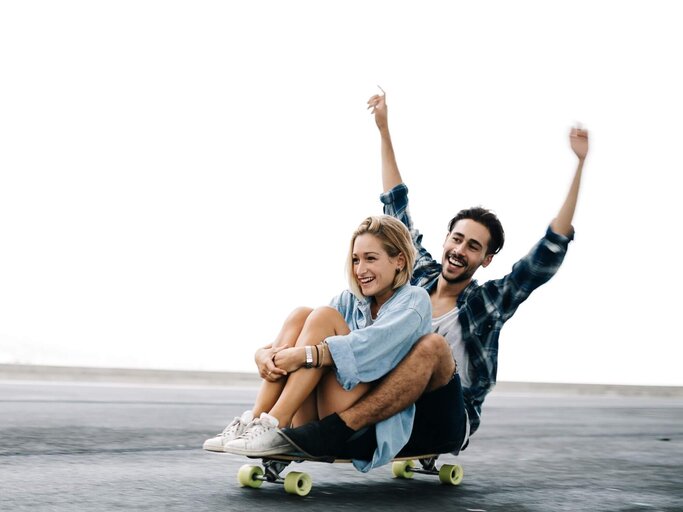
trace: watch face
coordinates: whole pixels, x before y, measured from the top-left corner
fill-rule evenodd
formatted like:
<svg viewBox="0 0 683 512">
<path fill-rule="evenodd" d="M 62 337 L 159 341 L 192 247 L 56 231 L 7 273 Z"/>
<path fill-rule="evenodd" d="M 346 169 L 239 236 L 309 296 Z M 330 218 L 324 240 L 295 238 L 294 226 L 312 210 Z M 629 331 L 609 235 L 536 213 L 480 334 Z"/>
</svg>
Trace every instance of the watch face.
<svg viewBox="0 0 683 512">
<path fill-rule="evenodd" d="M 313 360 L 312 355 L 312 350 L 311 346 L 307 346 L 305 347 L 306 361 L 305 366 L 308 368 L 312 367 Z"/>
</svg>

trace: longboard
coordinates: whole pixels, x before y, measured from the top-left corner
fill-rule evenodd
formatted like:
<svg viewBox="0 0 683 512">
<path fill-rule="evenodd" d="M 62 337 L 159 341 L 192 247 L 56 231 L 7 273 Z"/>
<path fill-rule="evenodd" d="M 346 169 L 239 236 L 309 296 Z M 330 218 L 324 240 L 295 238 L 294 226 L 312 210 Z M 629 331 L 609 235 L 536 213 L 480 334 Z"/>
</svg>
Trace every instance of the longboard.
<svg viewBox="0 0 683 512">
<path fill-rule="evenodd" d="M 304 472 L 292 471 L 283 476 L 281 474 L 290 463 L 295 462 L 351 463 L 350 459 L 339 459 L 329 458 L 323 459 L 307 457 L 302 454 L 285 454 L 263 457 L 249 457 L 255 459 L 261 459 L 261 465 L 245 464 L 239 469 L 237 477 L 239 484 L 243 487 L 258 488 L 265 482 L 284 484 L 285 492 L 300 496 L 307 496 L 312 488 L 312 480 L 309 474 Z M 439 454 L 425 454 L 408 457 L 397 457 L 392 460 L 392 473 L 395 478 L 410 479 L 416 473 L 432 475 L 436 475 L 441 483 L 455 486 L 460 484 L 464 475 L 462 466 L 455 464 L 444 464 L 437 468 L 436 464 Z M 420 467 L 415 466 L 415 458 L 420 462 Z"/>
</svg>

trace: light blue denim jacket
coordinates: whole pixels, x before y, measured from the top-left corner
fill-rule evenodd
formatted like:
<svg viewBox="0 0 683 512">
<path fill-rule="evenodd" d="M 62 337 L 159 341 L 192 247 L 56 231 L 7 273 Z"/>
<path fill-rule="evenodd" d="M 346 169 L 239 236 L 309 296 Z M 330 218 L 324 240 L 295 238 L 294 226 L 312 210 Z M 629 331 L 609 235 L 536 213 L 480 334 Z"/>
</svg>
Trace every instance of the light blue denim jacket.
<svg viewBox="0 0 683 512">
<path fill-rule="evenodd" d="M 371 303 L 369 299 L 359 299 L 347 290 L 336 297 L 330 303 L 344 318 L 351 332 L 346 335 L 328 337 L 326 341 L 335 364 L 337 379 L 344 389 L 351 390 L 360 382 L 373 382 L 390 372 L 407 354 L 419 338 L 431 331 L 432 312 L 429 295 L 423 288 L 409 285 L 404 285 L 396 290 L 394 294 L 380 309 L 376 319 L 372 319 L 370 309 Z M 381 422 L 376 425 L 377 448 L 371 461 L 354 460 L 353 465 L 359 470 L 365 472 L 389 462 L 407 442 L 411 433 L 416 406 L 412 405 L 399 413 Z"/>
</svg>

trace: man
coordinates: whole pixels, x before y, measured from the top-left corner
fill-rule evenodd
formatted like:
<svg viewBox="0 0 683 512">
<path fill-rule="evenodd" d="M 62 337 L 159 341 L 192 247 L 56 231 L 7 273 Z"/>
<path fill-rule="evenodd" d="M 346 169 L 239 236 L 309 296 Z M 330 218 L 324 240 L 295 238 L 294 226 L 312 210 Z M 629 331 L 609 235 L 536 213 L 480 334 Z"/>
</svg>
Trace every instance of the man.
<svg viewBox="0 0 683 512">
<path fill-rule="evenodd" d="M 501 328 L 533 290 L 549 280 L 559 269 L 574 234 L 572 221 L 577 201 L 584 161 L 588 151 L 588 133 L 584 130 L 573 128 L 570 134 L 571 148 L 579 159 L 574 178 L 563 204 L 542 238 L 527 255 L 518 261 L 507 276 L 480 284 L 474 278 L 477 269 L 489 265 L 504 243 L 504 234 L 501 224 L 491 211 L 480 208 L 463 209 L 450 221 L 440 264 L 421 245 L 422 236 L 413 228 L 408 209 L 408 190 L 402 180 L 396 161 L 389 131 L 386 98 L 383 94 L 373 96 L 368 102 L 381 136 L 383 195 L 384 213 L 398 218 L 410 229 L 418 255 L 411 284 L 424 286 L 430 294 L 433 312 L 433 333 L 422 338 L 396 368 L 388 374 L 363 398 L 347 410 L 294 429 L 283 429 L 283 435 L 300 450 L 314 457 L 341 455 L 362 459 L 374 450 L 373 426 L 415 403 L 417 410 L 412 433 L 401 454 L 457 452 L 467 445 L 469 437 L 479 428 L 483 401 L 496 384 L 498 343 Z"/>
</svg>

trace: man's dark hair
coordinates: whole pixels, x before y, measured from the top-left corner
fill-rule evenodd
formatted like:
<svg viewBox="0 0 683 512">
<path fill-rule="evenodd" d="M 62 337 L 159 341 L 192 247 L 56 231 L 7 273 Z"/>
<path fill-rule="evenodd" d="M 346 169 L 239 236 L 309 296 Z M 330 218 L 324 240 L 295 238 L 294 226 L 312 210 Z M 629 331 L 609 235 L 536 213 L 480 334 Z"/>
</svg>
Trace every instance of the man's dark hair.
<svg viewBox="0 0 683 512">
<path fill-rule="evenodd" d="M 464 219 L 470 219 L 481 224 L 487 228 L 490 234 L 490 240 L 486 252 L 487 255 L 492 254 L 497 254 L 503 247 L 505 238 L 504 231 L 501 223 L 495 214 L 490 210 L 480 207 L 471 207 L 473 208 L 464 209 L 457 213 L 457 215 L 450 220 L 448 227 L 449 233 L 451 232 L 458 221 Z"/>
</svg>

